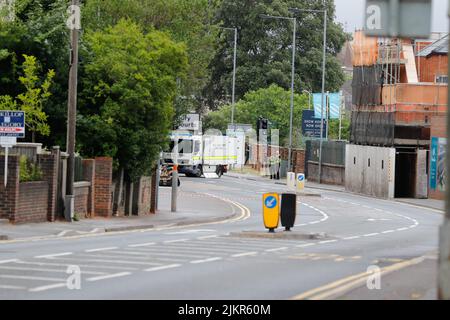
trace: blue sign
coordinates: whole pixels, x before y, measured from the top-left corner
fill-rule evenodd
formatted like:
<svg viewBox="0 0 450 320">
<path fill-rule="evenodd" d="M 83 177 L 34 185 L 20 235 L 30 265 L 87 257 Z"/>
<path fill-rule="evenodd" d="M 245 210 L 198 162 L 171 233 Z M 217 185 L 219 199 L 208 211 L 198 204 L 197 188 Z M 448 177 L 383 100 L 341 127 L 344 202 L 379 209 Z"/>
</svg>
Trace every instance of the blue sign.
<svg viewBox="0 0 450 320">
<path fill-rule="evenodd" d="M 341 105 L 342 101 L 340 93 L 327 93 L 329 94 L 324 94 L 323 107 L 324 114 L 324 118 L 336 119 L 340 119 L 341 109 Z M 322 118 L 322 93 L 317 93 L 313 95 L 313 102 L 314 108 L 315 118 Z M 327 98 L 328 100 L 328 106 L 327 103 Z"/>
<path fill-rule="evenodd" d="M 447 139 L 444 138 L 432 137 L 431 146 L 430 172 L 430 189 L 433 190 L 445 191 L 446 173 L 445 167 L 446 149 Z"/>
<path fill-rule="evenodd" d="M 304 175 L 299 175 L 298 177 L 298 181 L 302 182 L 303 180 L 304 182 L 304 177 L 305 179 Z"/>
<path fill-rule="evenodd" d="M 277 203 L 277 201 L 276 197 L 273 196 L 269 196 L 265 201 L 265 205 L 268 209 L 272 209 L 276 207 Z"/>
<path fill-rule="evenodd" d="M 313 110 L 305 110 L 304 112 L 303 110 L 302 123 L 302 132 L 305 137 L 320 138 L 321 119 L 315 118 Z M 322 137 L 326 137 L 326 132 L 327 122 L 324 118 L 323 129 L 323 133 Z"/>
<path fill-rule="evenodd" d="M 329 96 L 329 111 L 328 111 L 330 120 L 331 119 L 340 119 L 342 98 L 340 93 L 330 93 Z"/>
<path fill-rule="evenodd" d="M 0 111 L 0 136 L 12 137 L 23 138 L 25 137 L 25 113 L 22 111 Z"/>
<path fill-rule="evenodd" d="M 322 116 L 322 94 L 318 93 L 320 94 L 313 94 L 313 99 L 314 113 L 314 117 L 320 119 Z M 326 118 L 327 111 L 326 104 L 326 94 L 324 94 L 323 99 L 323 104 L 324 118 Z"/>
</svg>

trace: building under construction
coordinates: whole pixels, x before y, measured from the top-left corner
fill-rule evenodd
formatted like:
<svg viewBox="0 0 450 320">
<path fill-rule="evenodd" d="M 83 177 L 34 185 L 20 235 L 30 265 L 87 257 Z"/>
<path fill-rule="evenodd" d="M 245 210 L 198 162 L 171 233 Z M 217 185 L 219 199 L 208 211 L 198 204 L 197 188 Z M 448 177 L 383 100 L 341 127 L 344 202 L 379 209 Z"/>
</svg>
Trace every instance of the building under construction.
<svg viewBox="0 0 450 320">
<path fill-rule="evenodd" d="M 353 43 L 353 53 L 352 114 L 350 143 L 346 151 L 346 188 L 351 191 L 386 198 L 402 197 L 419 198 L 433 197 L 440 198 L 445 187 L 443 184 L 445 172 L 439 165 L 444 155 L 433 149 L 433 138 L 438 138 L 439 144 L 445 144 L 445 117 L 447 108 L 448 82 L 448 34 L 434 34 L 431 39 L 421 40 L 365 37 L 362 31 L 357 31 Z M 441 157 L 436 161 L 435 156 Z M 440 183 L 436 183 L 436 177 Z"/>
</svg>

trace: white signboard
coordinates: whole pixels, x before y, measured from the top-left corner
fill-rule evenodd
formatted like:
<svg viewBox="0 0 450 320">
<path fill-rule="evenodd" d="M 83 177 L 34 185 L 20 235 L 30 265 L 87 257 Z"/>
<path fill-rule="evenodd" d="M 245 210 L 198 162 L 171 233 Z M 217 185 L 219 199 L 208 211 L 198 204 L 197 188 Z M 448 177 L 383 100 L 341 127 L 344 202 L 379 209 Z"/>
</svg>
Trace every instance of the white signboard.
<svg viewBox="0 0 450 320">
<path fill-rule="evenodd" d="M 185 115 L 180 126 L 179 125 L 179 130 L 188 130 L 199 131 L 200 129 L 200 115 L 198 114 L 189 114 Z"/>
</svg>

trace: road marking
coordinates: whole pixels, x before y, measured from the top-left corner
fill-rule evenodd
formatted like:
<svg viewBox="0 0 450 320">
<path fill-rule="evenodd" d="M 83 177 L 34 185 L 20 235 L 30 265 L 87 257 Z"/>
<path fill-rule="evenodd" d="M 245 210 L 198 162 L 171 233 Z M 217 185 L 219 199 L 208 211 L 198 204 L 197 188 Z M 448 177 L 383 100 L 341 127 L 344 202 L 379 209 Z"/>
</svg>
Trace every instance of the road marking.
<svg viewBox="0 0 450 320">
<path fill-rule="evenodd" d="M 283 251 L 288 249 L 288 247 L 282 247 L 278 248 L 268 249 L 264 250 L 267 252 L 272 252 Z"/>
<path fill-rule="evenodd" d="M 11 259 L 9 260 L 4 260 L 0 261 L 0 264 L 4 264 L 9 263 L 16 262 L 19 260 L 17 259 Z"/>
<path fill-rule="evenodd" d="M 55 269 L 35 268 L 24 267 L 4 266 L 0 266 L 0 269 L 7 270 L 21 270 L 25 271 L 25 270 L 41 272 L 51 272 L 62 273 L 66 273 L 68 272 L 64 269 L 65 270 L 59 269 Z M 98 275 L 105 274 L 104 272 L 84 271 L 83 270 L 83 274 L 87 274 Z"/>
<path fill-rule="evenodd" d="M 218 261 L 223 259 L 220 257 L 214 257 L 212 258 L 205 259 L 201 260 L 198 260 L 190 261 L 191 264 L 199 264 L 204 263 Z"/>
<path fill-rule="evenodd" d="M 240 253 L 232 255 L 231 257 L 237 258 L 242 257 L 249 256 L 253 256 L 258 254 L 258 252 L 247 252 L 243 253 Z"/>
<path fill-rule="evenodd" d="M 209 239 L 216 238 L 219 236 L 217 235 L 211 235 L 209 236 L 205 236 L 197 237 L 198 240 L 204 240 Z"/>
<path fill-rule="evenodd" d="M 352 237 L 347 237 L 343 239 L 345 240 L 352 240 L 360 238 L 360 236 L 350 236 Z"/>
<path fill-rule="evenodd" d="M 297 245 L 296 247 L 302 248 L 307 247 L 313 246 L 317 244 L 314 243 L 306 243 L 308 244 Z"/>
<path fill-rule="evenodd" d="M 167 265 L 158 267 L 150 268 L 143 271 L 149 272 L 152 272 L 157 271 L 169 269 L 176 268 L 182 266 L 179 264 L 171 264 L 173 265 Z"/>
<path fill-rule="evenodd" d="M 337 242 L 339 240 L 328 240 L 324 241 L 320 241 L 319 244 L 325 244 Z"/>
<path fill-rule="evenodd" d="M 18 286 L 8 285 L 0 285 L 0 289 L 13 290 L 24 290 L 27 288 L 25 287 Z"/>
<path fill-rule="evenodd" d="M 89 253 L 94 252 L 106 251 L 118 249 L 118 247 L 105 247 L 105 248 L 89 249 L 84 251 Z"/>
<path fill-rule="evenodd" d="M 86 279 L 86 281 L 92 282 L 102 280 L 114 278 L 126 276 L 131 275 L 131 272 L 120 272 L 122 273 L 111 274 L 103 276 L 93 277 Z"/>
<path fill-rule="evenodd" d="M 164 243 L 168 244 L 172 243 L 185 242 L 189 240 L 190 239 L 176 239 L 178 240 L 174 240 L 164 241 Z"/>
<path fill-rule="evenodd" d="M 31 292 L 40 292 L 52 289 L 67 287 L 67 284 L 65 283 L 60 283 L 56 284 L 48 285 L 32 288 L 27 291 Z"/>
<path fill-rule="evenodd" d="M 0 274 L 0 278 L 11 279 L 33 280 L 38 281 L 44 281 L 59 282 L 67 280 L 65 279 L 58 278 L 44 277 L 29 276 L 15 275 L 10 275 Z"/>
<path fill-rule="evenodd" d="M 379 235 L 379 233 L 373 233 L 369 234 L 365 234 L 364 237 L 370 237 Z"/>
<path fill-rule="evenodd" d="M 108 266 L 96 265 L 84 265 L 76 263 L 81 268 L 94 268 L 98 269 L 98 268 L 102 269 L 123 270 L 137 270 L 140 268 L 128 267 L 119 266 L 117 267 Z M 21 261 L 16 263 L 26 265 L 51 266 L 56 266 L 67 267 L 73 264 L 65 263 L 58 263 L 38 262 L 31 262 Z"/>
<path fill-rule="evenodd" d="M 128 247 L 136 248 L 137 247 L 142 247 L 155 245 L 157 243 L 151 242 L 150 243 L 146 243 L 134 244 L 128 245 Z"/>
<path fill-rule="evenodd" d="M 363 272 L 358 274 L 344 278 L 320 287 L 310 290 L 306 292 L 293 297 L 291 300 L 321 300 L 342 295 L 354 288 L 362 285 L 367 282 L 367 278 L 372 275 L 371 273 Z M 381 269 L 381 274 L 382 276 L 390 273 L 410 266 L 415 265 L 424 261 L 426 257 L 421 257 L 388 266 Z"/>
<path fill-rule="evenodd" d="M 216 230 L 210 229 L 193 229 L 195 230 L 190 230 L 175 232 L 165 233 L 165 235 L 173 235 L 186 234 L 197 233 L 201 233 L 216 232 Z"/>
<path fill-rule="evenodd" d="M 50 258 L 64 256 L 72 255 L 74 253 L 70 252 L 63 252 L 65 253 L 52 254 L 36 256 L 33 258 L 39 258 L 37 259 L 44 258 Z"/>
<path fill-rule="evenodd" d="M 112 258 L 116 257 L 121 258 L 132 258 L 146 260 L 149 258 L 152 258 L 156 256 L 170 256 L 168 257 L 174 256 L 178 257 L 197 258 L 202 258 L 205 256 L 203 255 L 192 254 L 186 253 L 175 253 L 167 252 L 153 251 L 148 250 L 144 251 L 113 251 L 111 252 L 118 255 L 113 255 L 105 256 L 107 255 L 97 256 L 99 257 L 103 257 Z M 160 250 L 159 248 L 157 249 L 155 247 L 155 250 Z"/>
<path fill-rule="evenodd" d="M 383 231 L 382 234 L 386 234 L 395 232 L 395 230 L 385 230 L 387 231 Z"/>
<path fill-rule="evenodd" d="M 409 229 L 407 228 L 401 228 L 397 229 L 397 231 L 404 231 Z"/>
<path fill-rule="evenodd" d="M 127 264 L 146 265 L 153 265 L 157 266 L 161 264 L 157 263 L 155 263 L 136 261 L 122 260 L 98 259 L 87 259 L 83 258 L 82 261 L 85 262 L 87 261 L 92 262 L 99 262 L 112 263 Z M 79 262 L 80 260 L 81 259 L 71 258 L 64 258 L 64 260 L 73 261 Z"/>
</svg>

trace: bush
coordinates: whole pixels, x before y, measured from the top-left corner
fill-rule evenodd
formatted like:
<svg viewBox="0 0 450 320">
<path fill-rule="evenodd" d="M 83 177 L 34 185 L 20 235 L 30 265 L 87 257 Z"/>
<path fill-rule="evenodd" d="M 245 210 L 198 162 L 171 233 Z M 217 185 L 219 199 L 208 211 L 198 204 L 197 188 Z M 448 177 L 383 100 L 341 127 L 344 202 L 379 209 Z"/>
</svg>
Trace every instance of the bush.
<svg viewBox="0 0 450 320">
<path fill-rule="evenodd" d="M 20 182 L 24 182 L 41 181 L 43 177 L 43 174 L 41 170 L 38 166 L 37 164 L 33 163 L 24 155 L 23 154 L 20 158 Z"/>
</svg>

